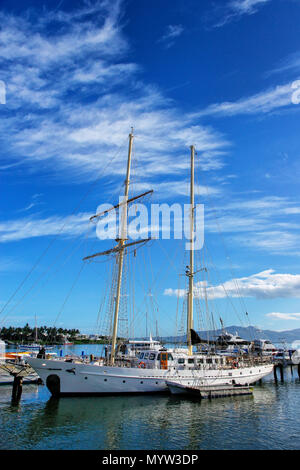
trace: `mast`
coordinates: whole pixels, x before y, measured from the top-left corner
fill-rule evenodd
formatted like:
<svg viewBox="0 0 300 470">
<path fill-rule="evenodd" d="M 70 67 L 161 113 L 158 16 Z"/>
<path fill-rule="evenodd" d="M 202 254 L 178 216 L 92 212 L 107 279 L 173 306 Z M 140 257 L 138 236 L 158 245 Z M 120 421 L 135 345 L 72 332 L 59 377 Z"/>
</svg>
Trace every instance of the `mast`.
<svg viewBox="0 0 300 470">
<path fill-rule="evenodd" d="M 113 330 L 111 350 L 111 354 L 110 361 L 112 366 L 115 361 L 115 351 L 117 339 L 118 318 L 119 310 L 121 288 L 123 267 L 124 255 L 124 245 L 127 238 L 127 205 L 129 189 L 130 175 L 131 160 L 133 139 L 133 128 L 129 136 L 129 144 L 127 166 L 126 178 L 125 183 L 125 189 L 122 212 L 120 237 L 118 245 L 119 252 L 118 257 L 118 272 L 117 289 L 116 296 L 114 313 Z"/>
<path fill-rule="evenodd" d="M 188 355 L 192 355 L 192 351 L 191 330 L 193 327 L 193 288 L 194 266 L 194 162 L 195 148 L 193 145 L 190 147 L 191 151 L 191 171 L 190 194 L 190 260 L 188 277 L 189 277 L 188 307 L 187 330 Z"/>
<path fill-rule="evenodd" d="M 37 326 L 36 313 L 35 316 L 35 342 L 36 344 L 38 339 L 37 330 Z"/>
</svg>

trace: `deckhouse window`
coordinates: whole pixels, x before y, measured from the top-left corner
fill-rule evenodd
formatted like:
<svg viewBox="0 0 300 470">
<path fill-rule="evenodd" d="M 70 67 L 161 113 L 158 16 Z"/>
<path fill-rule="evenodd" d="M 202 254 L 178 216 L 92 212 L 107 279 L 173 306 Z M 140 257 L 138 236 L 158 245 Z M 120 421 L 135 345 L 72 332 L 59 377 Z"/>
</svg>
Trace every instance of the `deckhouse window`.
<svg viewBox="0 0 300 470">
<path fill-rule="evenodd" d="M 178 363 L 180 364 L 184 364 L 185 363 L 185 359 L 183 358 L 178 358 Z"/>
<path fill-rule="evenodd" d="M 145 359 L 148 359 L 149 353 L 145 353 L 144 356 Z"/>
<path fill-rule="evenodd" d="M 194 359 L 190 358 L 189 357 L 188 362 L 189 364 L 193 364 L 194 363 Z"/>
<path fill-rule="evenodd" d="M 149 360 L 154 360 L 155 356 L 155 354 L 154 353 L 150 353 L 149 358 Z"/>
</svg>

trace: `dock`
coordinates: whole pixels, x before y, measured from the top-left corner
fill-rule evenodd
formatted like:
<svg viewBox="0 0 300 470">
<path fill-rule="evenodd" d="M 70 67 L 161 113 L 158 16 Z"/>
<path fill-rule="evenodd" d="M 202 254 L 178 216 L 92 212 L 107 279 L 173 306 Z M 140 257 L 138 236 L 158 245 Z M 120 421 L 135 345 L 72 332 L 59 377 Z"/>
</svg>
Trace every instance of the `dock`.
<svg viewBox="0 0 300 470">
<path fill-rule="evenodd" d="M 236 396 L 249 395 L 253 395 L 253 389 L 249 386 L 242 386 L 227 384 L 229 385 L 199 386 L 187 386 L 180 383 L 172 382 L 167 382 L 167 386 L 172 394 L 180 395 L 195 396 L 201 399 L 208 399 L 228 397 Z"/>
<path fill-rule="evenodd" d="M 300 363 L 296 364 L 297 363 L 288 363 L 286 360 L 285 362 L 281 361 L 278 361 L 274 363 L 274 367 L 273 371 L 275 383 L 279 382 L 278 381 L 278 372 L 279 370 L 280 377 L 280 381 L 284 383 L 284 369 L 289 368 L 290 368 L 292 375 L 294 374 L 294 367 L 297 370 L 299 379 L 300 379 Z"/>
<path fill-rule="evenodd" d="M 12 393 L 12 403 L 17 404 L 21 398 L 22 393 L 22 389 L 23 383 L 41 383 L 41 379 L 39 377 L 31 367 L 27 364 L 22 365 L 11 363 L 5 362 L 0 364 L 0 385 L 13 384 Z"/>
<path fill-rule="evenodd" d="M 31 367 L 27 364 L 22 365 L 11 363 L 5 363 L 0 364 L 0 374 L 3 379 L 7 376 L 11 380 L 3 380 L 3 383 L 13 383 L 13 378 L 17 376 L 22 378 L 24 383 L 33 383 L 38 381 L 39 377 Z M 1 379 L 0 382 L 1 385 Z"/>
</svg>

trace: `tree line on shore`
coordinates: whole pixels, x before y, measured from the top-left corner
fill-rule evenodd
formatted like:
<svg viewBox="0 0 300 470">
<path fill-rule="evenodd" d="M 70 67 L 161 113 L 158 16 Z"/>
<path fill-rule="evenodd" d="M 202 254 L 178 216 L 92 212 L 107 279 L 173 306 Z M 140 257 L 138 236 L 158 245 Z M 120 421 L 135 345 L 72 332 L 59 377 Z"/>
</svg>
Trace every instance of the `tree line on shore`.
<svg viewBox="0 0 300 470">
<path fill-rule="evenodd" d="M 4 327 L 0 328 L 0 338 L 5 341 L 15 343 L 29 343 L 37 341 L 42 344 L 46 344 L 59 343 L 66 341 L 66 340 L 72 342 L 76 341 L 77 336 L 81 332 L 77 329 L 70 329 L 51 327 L 44 326 L 31 328 L 28 323 L 23 327 Z"/>
</svg>

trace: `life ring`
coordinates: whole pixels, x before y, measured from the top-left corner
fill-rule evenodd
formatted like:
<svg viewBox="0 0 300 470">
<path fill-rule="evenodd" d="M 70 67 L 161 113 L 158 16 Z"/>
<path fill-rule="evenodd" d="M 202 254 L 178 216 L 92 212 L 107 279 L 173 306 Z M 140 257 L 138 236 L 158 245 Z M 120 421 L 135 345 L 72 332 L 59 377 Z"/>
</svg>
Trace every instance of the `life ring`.
<svg viewBox="0 0 300 470">
<path fill-rule="evenodd" d="M 141 361 L 138 366 L 140 368 L 146 368 L 146 366 L 145 362 Z"/>
<path fill-rule="evenodd" d="M 238 367 L 238 362 L 235 362 L 235 360 L 232 364 L 233 369 L 237 369 Z"/>
</svg>

